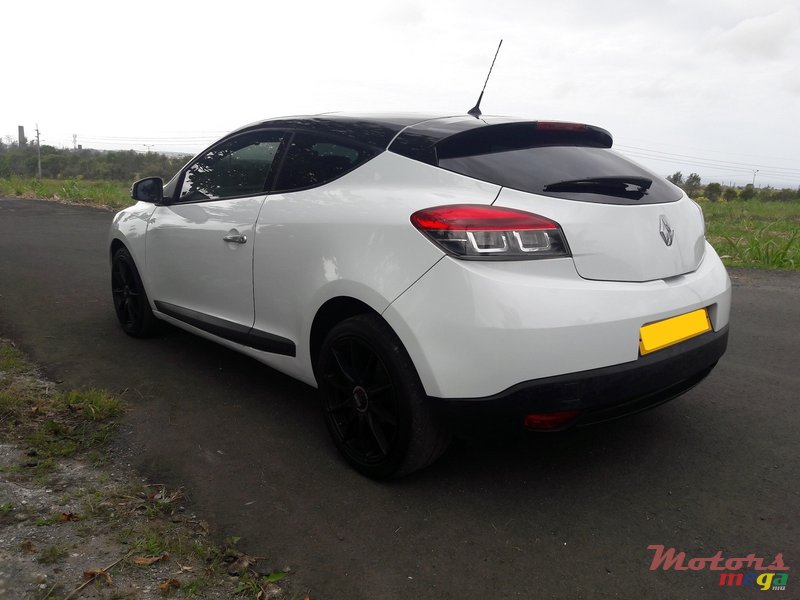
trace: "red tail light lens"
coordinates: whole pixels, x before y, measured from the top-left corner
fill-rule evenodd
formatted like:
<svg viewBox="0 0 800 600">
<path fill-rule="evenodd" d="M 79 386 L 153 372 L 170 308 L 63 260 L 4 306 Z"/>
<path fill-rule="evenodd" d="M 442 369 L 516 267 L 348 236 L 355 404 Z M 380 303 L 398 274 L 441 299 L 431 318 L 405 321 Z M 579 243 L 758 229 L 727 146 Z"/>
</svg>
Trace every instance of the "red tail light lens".
<svg viewBox="0 0 800 600">
<path fill-rule="evenodd" d="M 524 260 L 570 256 L 569 251 L 562 231 L 558 223 L 539 215 L 513 209 L 493 206 L 464 204 L 434 207 L 418 211 L 411 216 L 412 224 L 447 253 L 461 259 L 495 260 Z"/>
</svg>

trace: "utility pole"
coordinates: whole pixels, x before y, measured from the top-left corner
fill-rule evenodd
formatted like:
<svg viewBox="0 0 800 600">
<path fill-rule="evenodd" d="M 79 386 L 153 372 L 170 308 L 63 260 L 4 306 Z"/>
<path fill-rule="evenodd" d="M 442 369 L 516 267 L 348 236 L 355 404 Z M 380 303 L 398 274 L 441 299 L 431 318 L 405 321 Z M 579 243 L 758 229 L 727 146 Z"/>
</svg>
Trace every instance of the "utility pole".
<svg viewBox="0 0 800 600">
<path fill-rule="evenodd" d="M 753 177 L 752 184 L 754 188 L 755 182 L 756 174 L 760 171 L 757 169 L 756 168 L 753 172 Z"/>
<path fill-rule="evenodd" d="M 36 125 L 37 153 L 37 165 L 38 179 L 42 178 L 41 160 L 40 143 L 40 132 L 38 128 L 38 122 Z"/>
</svg>

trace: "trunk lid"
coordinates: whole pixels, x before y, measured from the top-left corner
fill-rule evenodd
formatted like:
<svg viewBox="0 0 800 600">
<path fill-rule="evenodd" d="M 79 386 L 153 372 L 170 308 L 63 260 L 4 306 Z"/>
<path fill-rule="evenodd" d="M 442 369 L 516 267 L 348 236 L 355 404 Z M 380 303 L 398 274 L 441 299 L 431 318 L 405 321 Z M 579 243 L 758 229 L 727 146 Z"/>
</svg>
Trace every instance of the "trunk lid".
<svg viewBox="0 0 800 600">
<path fill-rule="evenodd" d="M 700 208 L 685 195 L 677 202 L 637 205 L 605 204 L 542 196 L 505 188 L 501 192 L 494 204 L 535 213 L 557 221 L 561 226 L 572 254 L 576 269 L 580 276 L 587 279 L 638 282 L 674 277 L 697 270 L 703 258 L 705 250 L 703 217 Z"/>
</svg>

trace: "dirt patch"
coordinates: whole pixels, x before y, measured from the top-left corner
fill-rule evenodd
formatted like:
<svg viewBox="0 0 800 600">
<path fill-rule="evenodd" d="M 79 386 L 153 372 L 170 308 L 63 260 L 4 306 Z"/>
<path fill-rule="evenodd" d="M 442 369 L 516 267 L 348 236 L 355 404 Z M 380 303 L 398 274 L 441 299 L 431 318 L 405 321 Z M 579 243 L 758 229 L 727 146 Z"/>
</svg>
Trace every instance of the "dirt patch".
<svg viewBox="0 0 800 600">
<path fill-rule="evenodd" d="M 49 382 L 8 342 L 0 339 L 0 599 L 144 599 L 168 597 L 286 599 L 283 583 L 291 572 L 288 567 L 277 568 L 262 557 L 248 556 L 236 548 L 237 538 L 216 541 L 208 523 L 192 512 L 187 493 L 143 480 L 133 470 L 108 452 L 116 429 L 114 418 L 124 407 L 118 400 L 99 390 L 62 392 Z"/>
</svg>

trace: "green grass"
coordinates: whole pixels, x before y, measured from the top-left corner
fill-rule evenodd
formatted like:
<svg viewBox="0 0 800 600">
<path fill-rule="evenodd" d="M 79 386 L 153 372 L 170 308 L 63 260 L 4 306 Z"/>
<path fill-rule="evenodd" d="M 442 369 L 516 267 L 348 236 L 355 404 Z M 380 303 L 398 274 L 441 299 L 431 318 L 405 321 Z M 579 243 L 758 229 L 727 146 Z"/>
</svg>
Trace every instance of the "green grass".
<svg viewBox="0 0 800 600">
<path fill-rule="evenodd" d="M 73 203 L 113 208 L 117 210 L 133 204 L 130 194 L 130 182 L 108 181 L 97 181 L 78 179 L 68 179 L 64 180 L 27 178 L 13 176 L 9 178 L 0 178 L 0 196 L 49 199 L 67 201 Z"/>
<path fill-rule="evenodd" d="M 25 356 L 8 342 L 0 339 L 0 433 L 3 437 L 20 440 L 24 439 L 31 457 L 30 466 L 46 472 L 53 458 L 70 457 L 80 452 L 98 451 L 107 446 L 116 427 L 116 420 L 124 410 L 122 400 L 104 390 L 92 389 L 55 392 L 39 379 L 36 369 L 26 360 Z"/>
<path fill-rule="evenodd" d="M 36 376 L 33 368 L 26 360 L 23 354 L 13 346 L 0 340 L 0 430 L 3 423 L 12 425 L 25 416 L 26 412 L 30 410 L 36 394 L 32 391 L 30 381 Z"/>
<path fill-rule="evenodd" d="M 27 436 L 28 443 L 41 458 L 70 457 L 81 451 L 103 448 L 107 445 L 116 426 L 114 419 L 120 415 L 123 409 L 121 401 L 104 390 L 90 389 L 78 391 L 74 390 L 55 395 L 43 410 L 44 416 Z"/>
<path fill-rule="evenodd" d="M 788 270 L 800 270 L 800 201 L 770 202 L 753 200 L 715 203 L 705 202 L 701 205 L 705 215 L 708 239 L 728 266 Z"/>
<path fill-rule="evenodd" d="M 3 344 L 0 347 L 0 376 L 18 374 L 26 372 L 30 368 L 22 353 L 11 345 Z"/>
</svg>

